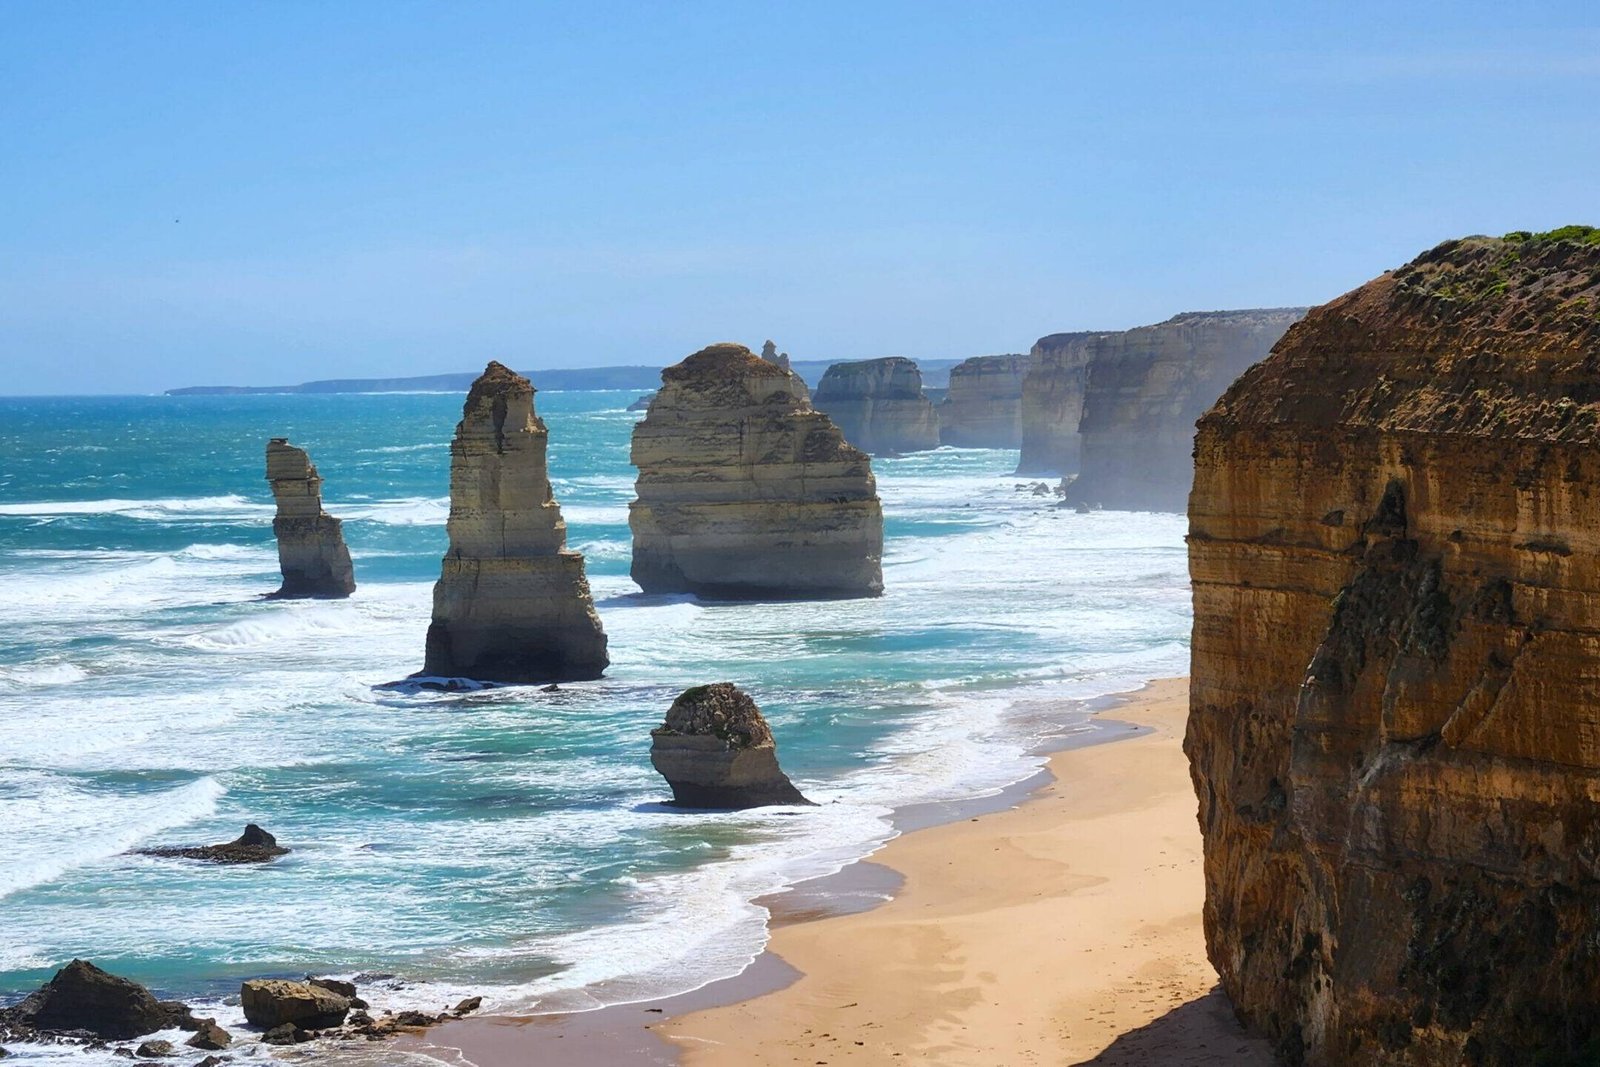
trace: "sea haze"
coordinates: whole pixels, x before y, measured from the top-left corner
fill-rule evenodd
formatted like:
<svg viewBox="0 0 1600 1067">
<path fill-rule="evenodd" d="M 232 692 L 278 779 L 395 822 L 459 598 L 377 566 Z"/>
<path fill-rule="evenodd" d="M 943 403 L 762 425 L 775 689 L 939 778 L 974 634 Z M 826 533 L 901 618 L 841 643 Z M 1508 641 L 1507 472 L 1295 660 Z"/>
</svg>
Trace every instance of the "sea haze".
<svg viewBox="0 0 1600 1067">
<path fill-rule="evenodd" d="M 1070 703 L 1185 669 L 1189 612 L 1182 516 L 1061 510 L 1017 486 L 1015 452 L 953 449 L 874 461 L 886 515 L 885 596 L 877 600 L 756 605 L 641 596 L 628 577 L 631 392 L 544 392 L 536 402 L 551 431 L 550 468 L 573 548 L 583 551 L 613 657 L 606 679 L 594 683 L 449 694 L 375 689 L 418 669 L 445 535 L 449 447 L 460 396 L 396 395 L 0 399 L 0 886 L 0 1001 L 23 995 L 76 955 L 183 999 L 221 999 L 254 975 L 381 972 L 377 1003 L 437 1009 L 470 992 L 495 1009 L 568 1010 L 680 991 L 739 971 L 764 945 L 766 912 L 753 899 L 865 855 L 888 837 L 893 808 L 991 793 L 1034 772 L 1041 733 L 1074 722 Z M 649 733 L 682 687 L 722 679 L 747 687 L 772 721 L 784 768 L 820 808 L 719 814 L 675 813 L 648 761 Z M 272 435 L 308 448 L 323 477 L 326 508 L 343 518 L 360 588 L 348 602 L 260 601 L 278 582 L 262 450 Z M 269 867 L 227 868 L 127 855 L 134 846 L 230 840 L 250 820 L 295 850 Z M 1062 715 L 1041 722 L 1037 702 L 1058 698 Z"/>
</svg>

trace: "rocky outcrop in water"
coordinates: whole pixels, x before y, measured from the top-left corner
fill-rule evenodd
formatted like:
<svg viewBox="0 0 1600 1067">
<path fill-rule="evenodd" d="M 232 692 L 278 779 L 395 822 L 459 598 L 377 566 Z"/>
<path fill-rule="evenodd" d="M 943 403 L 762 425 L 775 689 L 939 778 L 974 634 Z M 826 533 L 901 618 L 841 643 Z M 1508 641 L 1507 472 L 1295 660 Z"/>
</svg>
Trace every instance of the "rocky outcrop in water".
<svg viewBox="0 0 1600 1067">
<path fill-rule="evenodd" d="M 242 835 L 233 841 L 219 844 L 200 846 L 162 846 L 133 850 L 135 854 L 166 858 L 185 858 L 226 865 L 264 862 L 289 853 L 290 849 L 278 845 L 275 837 L 252 822 L 247 825 Z"/>
<path fill-rule="evenodd" d="M 1079 434 L 1079 477 L 1068 486 L 1067 501 L 1125 510 L 1183 511 L 1192 479 L 1194 423 L 1244 369 L 1264 358 L 1283 333 L 1306 313 L 1303 308 L 1183 313 L 1159 324 L 1096 336 L 1087 342 L 1089 361 Z"/>
<path fill-rule="evenodd" d="M 583 555 L 565 549 L 566 528 L 546 472 L 547 428 L 534 412 L 534 390 L 529 380 L 492 361 L 470 390 L 451 447 L 451 507 L 447 526 L 450 545 L 435 590 L 423 674 L 512 683 L 599 678 L 608 664 L 605 636 L 587 582 Z"/>
<path fill-rule="evenodd" d="M 1079 332 L 1049 335 L 1038 340 L 1031 349 L 1021 388 L 1019 475 L 1072 474 L 1078 470 L 1079 430 L 1087 381 L 1090 340 L 1099 334 Z"/>
<path fill-rule="evenodd" d="M 725 682 L 691 688 L 680 695 L 669 708 L 664 725 L 652 731 L 651 763 L 673 788 L 674 804 L 691 808 L 738 809 L 772 805 L 810 805 L 779 767 L 772 732 L 754 701 L 734 684 Z"/>
<path fill-rule="evenodd" d="M 1188 540 L 1194 591 L 1192 701 L 1186 740 L 1204 833 L 1207 943 L 1226 990 L 1245 1019 L 1274 1037 L 1288 1063 L 1422 1067 L 1592 1063 L 1600 1041 L 1600 540 L 1600 230 L 1451 241 L 1309 314 L 1200 421 Z"/>
<path fill-rule="evenodd" d="M 1013 354 L 969 358 L 951 369 L 949 387 L 938 409 L 941 442 L 947 446 L 1014 449 L 1020 447 L 1022 431 L 1022 385 L 1029 361 L 1029 356 Z"/>
<path fill-rule="evenodd" d="M 342 536 L 342 521 L 323 512 L 321 497 L 322 480 L 305 450 L 289 445 L 284 438 L 270 439 L 266 451 L 266 474 L 277 506 L 273 524 L 283 580 L 281 588 L 271 596 L 278 598 L 345 598 L 355 590 L 351 558 Z"/>
<path fill-rule="evenodd" d="M 181 1003 L 159 1001 L 148 989 L 127 979 L 112 975 L 86 960 L 74 959 L 55 974 L 49 982 L 14 1006 L 0 1010 L 0 1023 L 10 1030 L 54 1032 L 84 1032 L 106 1040 L 127 1040 L 171 1027 L 192 1028 L 189 1009 Z"/>
<path fill-rule="evenodd" d="M 920 373 L 915 362 L 902 356 L 832 364 L 824 374 L 812 399 L 815 407 L 829 416 L 851 444 L 871 454 L 893 454 L 938 448 L 940 441 L 938 413 L 923 392 Z"/>
<path fill-rule="evenodd" d="M 240 1002 L 247 1021 L 257 1027 L 269 1030 L 288 1024 L 303 1031 L 341 1026 L 352 1007 L 350 999 L 326 987 L 305 982 L 271 979 L 255 979 L 241 983 Z"/>
<path fill-rule="evenodd" d="M 633 544 L 632 576 L 645 592 L 688 592 L 724 598 L 821 598 L 875 596 L 882 592 L 883 519 L 869 457 L 845 442 L 829 417 L 813 409 L 797 376 L 733 343 L 710 346 L 663 371 L 663 387 L 633 434 L 631 460 L 638 469 L 637 498 L 629 507 Z"/>
</svg>

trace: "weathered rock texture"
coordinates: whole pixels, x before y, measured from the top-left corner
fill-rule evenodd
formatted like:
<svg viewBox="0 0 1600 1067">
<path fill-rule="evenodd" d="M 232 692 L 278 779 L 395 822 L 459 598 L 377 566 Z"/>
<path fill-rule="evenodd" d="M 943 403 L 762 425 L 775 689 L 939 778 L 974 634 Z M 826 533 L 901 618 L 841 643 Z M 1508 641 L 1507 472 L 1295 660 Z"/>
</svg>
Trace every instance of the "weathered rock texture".
<svg viewBox="0 0 1600 1067">
<path fill-rule="evenodd" d="M 631 460 L 638 470 L 637 497 L 629 509 L 633 543 L 632 577 L 647 592 L 688 592 L 726 598 L 818 598 L 875 596 L 882 592 L 883 517 L 868 456 L 845 441 L 829 417 L 813 409 L 797 376 L 735 344 L 719 344 L 706 348 L 663 372 L 663 387 L 633 434 Z"/>
<path fill-rule="evenodd" d="M 773 363 L 786 370 L 792 370 L 789 354 L 777 352 L 775 343 L 770 339 L 764 342 L 761 354 L 761 358 Z"/>
<path fill-rule="evenodd" d="M 351 558 L 342 536 L 342 521 L 323 512 L 320 491 L 323 482 L 305 450 L 289 445 L 284 438 L 270 439 L 266 451 L 266 475 L 275 498 L 276 510 L 273 526 L 278 547 L 283 584 L 273 596 L 279 598 L 348 598 L 355 588 Z"/>
<path fill-rule="evenodd" d="M 738 809 L 771 805 L 809 804 L 779 767 L 772 732 L 754 701 L 733 684 L 724 682 L 692 688 L 679 695 L 668 711 L 664 725 L 652 731 L 651 763 L 672 786 L 675 804 L 693 808 Z"/>
<path fill-rule="evenodd" d="M 1205 934 L 1224 986 L 1244 1017 L 1276 1038 L 1289 1063 L 1376 1065 L 1592 1064 L 1600 1039 L 1600 499 L 1600 234 L 1451 241 L 1309 314 L 1200 421 L 1189 535 L 1194 595 L 1192 702 L 1187 738 L 1205 843 Z"/>
<path fill-rule="evenodd" d="M 922 391 L 921 375 L 915 362 L 902 356 L 832 364 L 824 374 L 812 399 L 816 407 L 830 416 L 850 443 L 871 454 L 893 454 L 938 448 L 940 441 L 938 412 Z"/>
<path fill-rule="evenodd" d="M 166 858 L 185 858 L 226 865 L 265 862 L 290 852 L 288 848 L 278 845 L 275 836 L 255 824 L 248 824 L 241 836 L 233 841 L 219 844 L 199 846 L 161 846 L 134 850 L 135 854 Z"/>
<path fill-rule="evenodd" d="M 1012 449 L 1020 447 L 1022 430 L 1022 383 L 1030 358 L 1024 354 L 971 357 L 951 369 L 948 390 L 938 408 L 941 443 L 951 446 Z"/>
<path fill-rule="evenodd" d="M 182 1024 L 190 1018 L 189 1008 L 177 1002 L 159 1002 L 148 989 L 130 980 L 113 975 L 85 960 L 75 959 L 57 972 L 45 985 L 11 1008 L 0 1009 L 0 1023 L 42 1031 L 86 1031 L 103 1039 L 124 1040 Z"/>
<path fill-rule="evenodd" d="M 1031 349 L 1022 385 L 1020 458 L 1016 473 L 1024 475 L 1071 474 L 1078 470 L 1079 442 L 1078 433 L 1087 381 L 1090 340 L 1100 335 L 1094 333 L 1078 332 L 1049 335 L 1039 339 Z"/>
<path fill-rule="evenodd" d="M 1304 307 L 1181 314 L 1159 324 L 1096 336 L 1088 341 L 1089 364 L 1079 432 L 1079 477 L 1068 486 L 1067 500 L 1117 509 L 1183 511 L 1192 479 L 1192 456 L 1195 421 L 1247 367 L 1263 359 L 1289 326 L 1306 314 Z"/>
<path fill-rule="evenodd" d="M 566 527 L 551 490 L 546 468 L 547 429 L 534 412 L 534 390 L 529 380 L 492 361 L 471 388 L 451 446 L 451 507 L 447 525 L 450 544 L 435 591 L 423 674 L 515 683 L 599 678 L 608 664 L 605 633 L 595 612 L 582 554 L 565 550 Z"/>
<path fill-rule="evenodd" d="M 268 1030 L 288 1023 L 303 1029 L 318 1029 L 340 1026 L 352 1007 L 350 998 L 322 986 L 305 982 L 270 979 L 245 980 L 241 987 L 240 1002 L 247 1021 L 258 1027 Z"/>
</svg>

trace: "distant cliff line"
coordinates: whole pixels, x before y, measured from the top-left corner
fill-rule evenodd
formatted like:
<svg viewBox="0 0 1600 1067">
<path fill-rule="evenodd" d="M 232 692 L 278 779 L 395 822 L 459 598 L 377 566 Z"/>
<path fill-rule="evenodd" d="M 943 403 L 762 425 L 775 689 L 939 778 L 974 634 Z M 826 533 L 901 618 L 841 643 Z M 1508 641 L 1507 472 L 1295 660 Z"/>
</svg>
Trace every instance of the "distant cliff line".
<svg viewBox="0 0 1600 1067">
<path fill-rule="evenodd" d="M 333 379 L 278 386 L 194 386 L 165 390 L 167 396 L 224 395 L 380 393 L 411 392 L 466 393 L 477 375 L 473 371 L 411 377 Z M 654 391 L 660 384 L 661 367 L 639 366 L 616 366 L 612 367 L 548 369 L 525 372 L 540 390 L 619 390 Z M 958 359 L 918 360 L 926 384 L 941 387 L 948 383 L 949 369 L 962 361 Z M 793 361 L 793 370 L 809 383 L 816 384 L 834 360 Z"/>
</svg>

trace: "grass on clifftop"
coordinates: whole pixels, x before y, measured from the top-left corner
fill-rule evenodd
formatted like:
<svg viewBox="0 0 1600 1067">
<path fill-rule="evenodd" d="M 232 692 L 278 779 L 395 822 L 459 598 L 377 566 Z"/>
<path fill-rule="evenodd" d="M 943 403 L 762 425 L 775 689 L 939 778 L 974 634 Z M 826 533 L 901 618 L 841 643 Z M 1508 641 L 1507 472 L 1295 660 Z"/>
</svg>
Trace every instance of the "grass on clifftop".
<svg viewBox="0 0 1600 1067">
<path fill-rule="evenodd" d="M 1504 235 L 1503 239 L 1508 241 L 1544 243 L 1551 242 L 1570 241 L 1583 245 L 1600 245 L 1600 228 L 1584 225 L 1568 225 L 1553 230 L 1541 232 L 1513 231 Z"/>
</svg>

